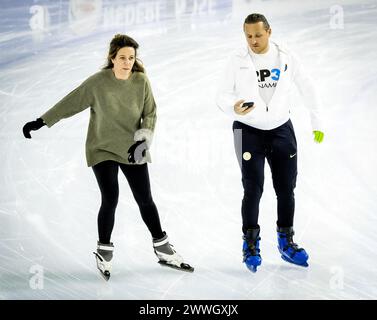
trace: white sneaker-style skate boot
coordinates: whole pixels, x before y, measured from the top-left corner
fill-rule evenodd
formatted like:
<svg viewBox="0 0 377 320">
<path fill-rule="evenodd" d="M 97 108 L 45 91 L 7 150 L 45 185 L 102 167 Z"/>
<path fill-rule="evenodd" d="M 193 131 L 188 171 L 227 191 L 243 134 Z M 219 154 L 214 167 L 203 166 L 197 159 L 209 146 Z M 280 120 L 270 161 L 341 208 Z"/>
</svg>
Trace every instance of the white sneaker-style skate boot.
<svg viewBox="0 0 377 320">
<path fill-rule="evenodd" d="M 188 264 L 184 262 L 183 258 L 175 251 L 169 241 L 167 234 L 163 231 L 165 237 L 158 239 L 153 238 L 153 243 L 154 251 L 159 260 L 158 262 L 163 266 L 167 266 L 176 269 L 189 272 L 193 272 L 195 269 Z"/>
<path fill-rule="evenodd" d="M 97 267 L 101 274 L 107 282 L 109 280 L 112 267 L 113 250 L 114 248 L 113 243 L 107 244 L 103 244 L 99 242 L 97 242 L 97 252 L 93 252 L 96 258 Z"/>
</svg>

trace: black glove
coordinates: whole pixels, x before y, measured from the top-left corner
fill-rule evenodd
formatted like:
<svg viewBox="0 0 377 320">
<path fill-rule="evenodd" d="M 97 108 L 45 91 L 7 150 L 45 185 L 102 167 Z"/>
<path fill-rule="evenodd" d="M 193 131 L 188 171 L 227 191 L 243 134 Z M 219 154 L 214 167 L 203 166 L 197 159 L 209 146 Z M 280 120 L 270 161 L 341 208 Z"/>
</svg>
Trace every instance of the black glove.
<svg viewBox="0 0 377 320">
<path fill-rule="evenodd" d="M 23 133 L 25 137 L 25 138 L 31 138 L 30 131 L 34 130 L 38 130 L 39 129 L 45 125 L 42 118 L 39 118 L 35 120 L 37 121 L 32 121 L 25 124 L 23 128 Z"/>
<path fill-rule="evenodd" d="M 143 141 L 138 141 L 134 144 L 128 149 L 129 156 L 128 157 L 128 161 L 131 163 L 140 162 L 145 155 L 146 155 L 147 145 L 144 139 Z"/>
</svg>

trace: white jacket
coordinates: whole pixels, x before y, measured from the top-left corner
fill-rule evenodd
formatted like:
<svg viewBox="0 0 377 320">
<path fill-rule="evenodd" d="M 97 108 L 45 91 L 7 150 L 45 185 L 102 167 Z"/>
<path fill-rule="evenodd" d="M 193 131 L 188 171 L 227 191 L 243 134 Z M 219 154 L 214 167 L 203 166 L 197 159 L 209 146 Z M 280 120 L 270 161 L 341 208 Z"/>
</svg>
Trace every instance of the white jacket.
<svg viewBox="0 0 377 320">
<path fill-rule="evenodd" d="M 278 45 L 274 42 L 270 41 L 270 45 L 276 45 L 278 49 L 280 58 L 280 77 L 271 100 L 267 105 L 260 96 L 256 71 L 250 55 L 248 46 L 236 51 L 230 58 L 225 70 L 225 72 L 222 76 L 216 97 L 216 103 L 221 110 L 230 115 L 234 119 L 256 128 L 264 130 L 270 130 L 280 126 L 290 119 L 291 95 L 292 84 L 295 83 L 306 104 L 310 111 L 312 129 L 323 131 L 319 113 L 319 108 L 321 104 L 319 97 L 307 73 L 302 68 L 296 57 L 286 49 Z M 241 99 L 254 102 L 255 108 L 246 115 L 239 115 L 234 112 L 234 104 Z"/>
</svg>

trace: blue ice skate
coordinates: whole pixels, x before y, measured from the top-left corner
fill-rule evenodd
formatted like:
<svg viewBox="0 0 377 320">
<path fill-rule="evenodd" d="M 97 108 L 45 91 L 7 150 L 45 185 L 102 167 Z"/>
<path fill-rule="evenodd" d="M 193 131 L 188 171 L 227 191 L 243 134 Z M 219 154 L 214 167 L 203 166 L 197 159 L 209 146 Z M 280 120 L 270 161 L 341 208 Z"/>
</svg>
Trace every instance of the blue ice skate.
<svg viewBox="0 0 377 320">
<path fill-rule="evenodd" d="M 255 273 L 257 271 L 257 267 L 261 265 L 262 259 L 260 255 L 259 242 L 261 238 L 259 237 L 259 233 L 260 229 L 258 228 L 256 229 L 248 229 L 246 234 L 243 237 L 243 261 L 246 265 L 249 270 Z"/>
<path fill-rule="evenodd" d="M 307 261 L 309 257 L 305 250 L 303 248 L 299 248 L 297 244 L 293 242 L 293 236 L 294 234 L 293 227 L 288 227 L 284 228 L 278 227 L 277 230 L 278 244 L 278 248 L 281 255 L 282 259 L 290 263 L 305 267 L 309 267 Z"/>
</svg>

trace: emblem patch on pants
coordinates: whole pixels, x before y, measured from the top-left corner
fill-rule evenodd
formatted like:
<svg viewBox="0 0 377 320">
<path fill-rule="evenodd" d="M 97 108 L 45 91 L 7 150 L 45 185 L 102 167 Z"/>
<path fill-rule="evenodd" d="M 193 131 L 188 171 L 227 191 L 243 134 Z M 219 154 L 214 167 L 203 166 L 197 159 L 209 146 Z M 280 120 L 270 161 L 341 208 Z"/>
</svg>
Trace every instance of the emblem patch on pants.
<svg viewBox="0 0 377 320">
<path fill-rule="evenodd" d="M 243 155 L 243 159 L 247 161 L 251 159 L 251 153 L 247 152 L 244 152 Z"/>
</svg>

